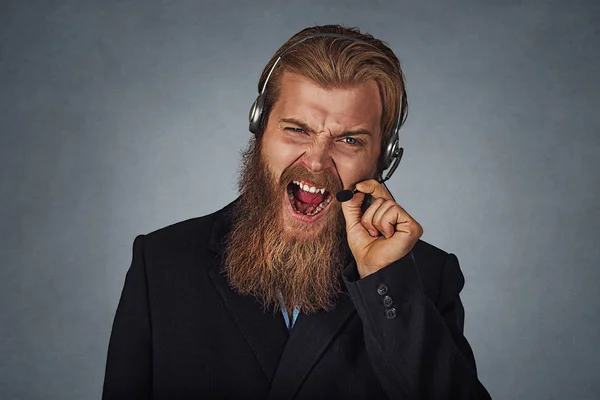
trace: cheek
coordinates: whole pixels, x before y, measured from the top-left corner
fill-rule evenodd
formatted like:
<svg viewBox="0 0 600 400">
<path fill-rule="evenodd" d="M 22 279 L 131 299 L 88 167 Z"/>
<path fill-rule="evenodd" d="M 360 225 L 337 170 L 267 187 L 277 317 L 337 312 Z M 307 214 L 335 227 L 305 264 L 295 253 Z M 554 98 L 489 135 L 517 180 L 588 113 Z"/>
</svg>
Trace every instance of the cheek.
<svg viewBox="0 0 600 400">
<path fill-rule="evenodd" d="M 282 140 L 275 140 L 265 137 L 262 146 L 263 156 L 277 177 L 281 175 L 283 171 L 296 161 L 302 154 L 302 149 L 298 146 L 291 143 L 287 143 Z"/>
<path fill-rule="evenodd" d="M 340 176 L 345 187 L 348 187 L 364 180 L 370 179 L 375 177 L 377 170 L 377 160 L 365 160 L 363 159 L 357 162 L 355 159 L 345 159 L 339 158 L 336 162 L 337 169 Z"/>
</svg>

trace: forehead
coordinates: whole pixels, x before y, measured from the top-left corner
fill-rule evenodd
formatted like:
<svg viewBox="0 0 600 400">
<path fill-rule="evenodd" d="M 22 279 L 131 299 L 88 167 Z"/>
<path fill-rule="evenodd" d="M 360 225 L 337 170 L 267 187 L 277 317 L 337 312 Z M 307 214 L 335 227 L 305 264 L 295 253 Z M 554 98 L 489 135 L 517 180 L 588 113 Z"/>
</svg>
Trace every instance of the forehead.
<svg viewBox="0 0 600 400">
<path fill-rule="evenodd" d="M 354 129 L 366 129 L 372 132 L 375 137 L 379 136 L 382 113 L 381 99 L 378 85 L 374 80 L 343 88 L 324 88 L 306 78 L 296 74 L 284 72 L 281 78 L 279 95 L 273 110 L 280 118 L 296 118 L 304 121 L 313 129 L 332 131 Z"/>
</svg>

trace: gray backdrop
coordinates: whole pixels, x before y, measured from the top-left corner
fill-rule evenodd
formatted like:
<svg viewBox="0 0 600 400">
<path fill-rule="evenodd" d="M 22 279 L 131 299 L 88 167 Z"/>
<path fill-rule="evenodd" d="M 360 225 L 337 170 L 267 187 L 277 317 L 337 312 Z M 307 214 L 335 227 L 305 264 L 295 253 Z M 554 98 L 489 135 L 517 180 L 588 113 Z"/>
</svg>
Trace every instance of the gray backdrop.
<svg viewBox="0 0 600 400">
<path fill-rule="evenodd" d="M 398 200 L 425 228 L 424 240 L 458 255 L 467 283 L 462 295 L 467 312 L 466 335 L 474 349 L 481 379 L 495 399 L 594 399 L 600 397 L 600 303 L 598 296 L 600 157 L 599 116 L 600 6 L 598 1 L 309 1 L 287 2 L 130 0 L 126 1 L 1 1 L 0 6 L 0 237 L 0 399 L 99 399 L 112 320 L 129 263 L 134 235 L 217 210 L 235 198 L 239 153 L 249 138 L 247 116 L 261 69 L 275 50 L 291 35 L 310 24 L 337 23 L 357 26 L 388 42 L 404 63 L 411 111 L 402 138 L 406 156 L 389 185 Z"/>
</svg>

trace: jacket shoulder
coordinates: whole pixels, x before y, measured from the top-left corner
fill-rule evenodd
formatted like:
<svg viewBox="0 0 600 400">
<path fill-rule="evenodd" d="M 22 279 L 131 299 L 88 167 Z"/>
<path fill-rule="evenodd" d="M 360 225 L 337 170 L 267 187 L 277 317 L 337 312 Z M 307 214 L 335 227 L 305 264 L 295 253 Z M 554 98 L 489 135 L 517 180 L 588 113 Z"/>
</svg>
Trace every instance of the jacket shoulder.
<svg viewBox="0 0 600 400">
<path fill-rule="evenodd" d="M 223 217 L 231 208 L 231 204 L 219 210 L 203 216 L 192 218 L 174 223 L 141 236 L 144 238 L 144 256 L 147 264 L 159 263 L 174 266 L 187 261 L 191 261 L 190 257 L 194 259 L 205 259 L 208 257 L 212 258 L 212 254 L 211 241 L 216 225 L 222 225 Z"/>
<path fill-rule="evenodd" d="M 413 253 L 414 257 L 424 290 L 432 300 L 436 299 L 440 290 L 446 284 L 451 284 L 460 286 L 464 285 L 464 278 L 459 266 L 457 257 L 453 254 L 445 251 L 423 240 L 419 240 L 413 248 Z"/>
<path fill-rule="evenodd" d="M 435 264 L 442 265 L 448 257 L 449 253 L 427 242 L 419 239 L 413 248 L 413 253 L 417 259 L 421 259 L 427 265 Z"/>
</svg>

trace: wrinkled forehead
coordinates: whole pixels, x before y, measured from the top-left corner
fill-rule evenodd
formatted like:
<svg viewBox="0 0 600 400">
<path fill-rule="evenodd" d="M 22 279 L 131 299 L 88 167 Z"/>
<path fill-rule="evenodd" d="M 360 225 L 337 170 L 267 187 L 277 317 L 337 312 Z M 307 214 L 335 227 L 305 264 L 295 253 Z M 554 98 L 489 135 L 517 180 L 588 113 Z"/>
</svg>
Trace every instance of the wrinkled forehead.
<svg viewBox="0 0 600 400">
<path fill-rule="evenodd" d="M 372 132 L 374 140 L 380 138 L 380 132 L 382 113 L 381 98 L 378 85 L 374 80 L 346 87 L 322 87 L 302 76 L 286 72 L 282 77 L 279 90 L 279 95 L 272 111 L 273 116 L 279 119 L 294 119 L 302 121 L 317 132 L 329 132 L 337 134 L 350 130 L 364 129 Z"/>
</svg>

